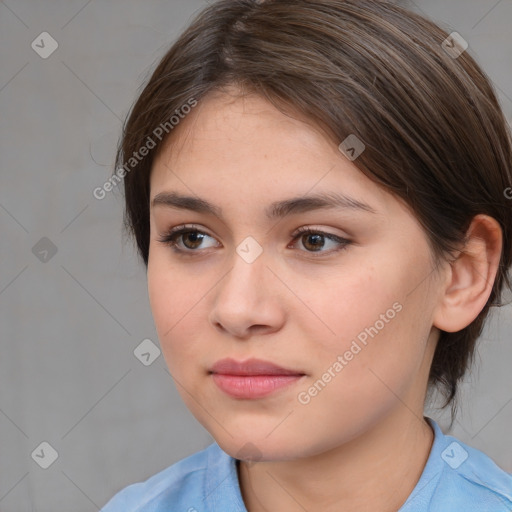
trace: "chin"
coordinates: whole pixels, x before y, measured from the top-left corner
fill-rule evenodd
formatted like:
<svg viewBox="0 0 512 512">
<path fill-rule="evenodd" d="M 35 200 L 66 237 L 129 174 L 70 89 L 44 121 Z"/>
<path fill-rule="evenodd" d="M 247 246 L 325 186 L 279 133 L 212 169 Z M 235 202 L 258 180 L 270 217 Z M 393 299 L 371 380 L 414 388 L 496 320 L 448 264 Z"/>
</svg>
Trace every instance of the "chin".
<svg viewBox="0 0 512 512">
<path fill-rule="evenodd" d="M 276 435 L 267 436 L 273 429 L 269 428 L 258 430 L 249 429 L 244 430 L 238 430 L 236 435 L 232 438 L 226 431 L 211 433 L 213 437 L 222 450 L 232 457 L 238 459 L 248 462 L 278 461 L 291 460 L 301 455 L 297 453 L 297 447 L 302 445 L 295 443 L 288 435 L 282 436 Z"/>
</svg>

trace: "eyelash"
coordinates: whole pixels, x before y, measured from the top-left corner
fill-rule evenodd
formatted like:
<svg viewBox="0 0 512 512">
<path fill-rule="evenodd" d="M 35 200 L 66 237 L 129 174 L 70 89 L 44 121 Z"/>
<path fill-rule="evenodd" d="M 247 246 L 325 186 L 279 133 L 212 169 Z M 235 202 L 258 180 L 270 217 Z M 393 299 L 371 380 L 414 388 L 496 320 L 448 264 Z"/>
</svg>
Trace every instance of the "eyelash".
<svg viewBox="0 0 512 512">
<path fill-rule="evenodd" d="M 186 233 L 198 233 L 210 236 L 206 233 L 198 229 L 194 226 L 188 225 L 181 225 L 171 229 L 157 241 L 171 247 L 173 251 L 184 256 L 194 256 L 201 250 L 183 249 L 177 247 L 177 238 Z M 305 234 L 320 235 L 342 245 L 339 248 L 328 251 L 301 251 L 314 255 L 317 253 L 323 255 L 333 254 L 346 249 L 352 242 L 345 238 L 329 233 L 318 230 L 314 230 L 308 227 L 302 227 L 297 229 L 293 235 L 293 243 L 295 241 Z M 321 256 L 313 256 L 317 258 Z"/>
</svg>

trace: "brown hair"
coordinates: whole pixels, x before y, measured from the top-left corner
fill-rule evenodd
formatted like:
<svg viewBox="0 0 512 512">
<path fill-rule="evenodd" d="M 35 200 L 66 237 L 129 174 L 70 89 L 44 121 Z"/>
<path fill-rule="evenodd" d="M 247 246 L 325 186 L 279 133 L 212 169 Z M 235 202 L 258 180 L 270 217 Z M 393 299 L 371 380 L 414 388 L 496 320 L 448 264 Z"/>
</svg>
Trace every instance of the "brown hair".
<svg viewBox="0 0 512 512">
<path fill-rule="evenodd" d="M 452 422 L 455 411 L 457 386 L 472 362 L 475 345 L 491 305 L 499 305 L 502 291 L 511 284 L 507 271 L 512 262 L 512 203 L 505 192 L 512 184 L 512 137 L 489 79 L 466 50 L 457 57 L 447 51 L 449 34 L 428 19 L 390 3 L 377 0 L 218 0 L 203 10 L 163 57 L 126 119 L 116 157 L 116 170 L 124 165 L 125 227 L 135 238 L 140 255 L 147 267 L 150 235 L 149 208 L 149 181 L 152 163 L 163 142 L 172 135 L 170 119 L 185 110 L 183 106 L 199 100 L 209 92 L 231 85 L 262 95 L 284 113 L 305 117 L 321 128 L 337 144 L 354 133 L 367 147 L 353 163 L 366 175 L 405 202 L 425 229 L 436 262 L 462 246 L 472 218 L 481 212 L 497 219 L 503 231 L 503 247 L 499 270 L 486 306 L 471 324 L 457 333 L 441 332 L 429 376 L 429 385 L 442 391 L 446 399 L 443 408 L 452 402 Z M 131 160 L 143 146 L 152 148 L 145 157 Z"/>
</svg>

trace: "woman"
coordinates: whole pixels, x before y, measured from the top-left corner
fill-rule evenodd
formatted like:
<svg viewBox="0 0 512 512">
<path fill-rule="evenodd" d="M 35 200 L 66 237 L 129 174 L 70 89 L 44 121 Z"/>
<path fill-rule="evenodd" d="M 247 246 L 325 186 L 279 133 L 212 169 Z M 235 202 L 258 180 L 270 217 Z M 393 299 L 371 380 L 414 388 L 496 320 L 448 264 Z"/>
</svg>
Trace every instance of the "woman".
<svg viewBox="0 0 512 512">
<path fill-rule="evenodd" d="M 491 306 L 499 304 L 512 262 L 512 209 L 506 193 L 512 182 L 511 135 L 488 79 L 466 50 L 465 41 L 457 34 L 447 34 L 432 22 L 387 2 L 367 0 L 220 0 L 205 9 L 165 55 L 131 111 L 118 151 L 116 177 L 124 181 L 126 204 L 125 219 L 147 269 L 149 298 L 164 357 L 184 402 L 217 442 L 144 481 L 127 487 L 112 498 L 102 511 L 278 512 L 311 511 L 511 511 L 512 477 L 483 453 L 443 433 L 435 421 L 423 415 L 425 402 L 437 388 L 456 412 L 457 386 L 471 363 L 475 345 Z"/>
</svg>

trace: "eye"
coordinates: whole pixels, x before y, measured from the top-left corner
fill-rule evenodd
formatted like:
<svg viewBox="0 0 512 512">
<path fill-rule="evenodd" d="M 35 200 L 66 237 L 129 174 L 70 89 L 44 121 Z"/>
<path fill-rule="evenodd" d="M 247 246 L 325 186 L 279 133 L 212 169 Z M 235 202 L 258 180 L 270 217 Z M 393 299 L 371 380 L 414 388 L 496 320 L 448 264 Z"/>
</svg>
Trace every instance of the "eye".
<svg viewBox="0 0 512 512">
<path fill-rule="evenodd" d="M 206 233 L 194 228 L 194 226 L 180 225 L 170 230 L 162 237 L 157 240 L 160 242 L 170 246 L 174 251 L 182 253 L 191 252 L 198 252 L 195 250 L 203 241 L 205 237 L 212 238 Z M 179 238 L 181 238 L 185 248 L 180 247 L 178 241 Z"/>
<path fill-rule="evenodd" d="M 320 252 L 323 254 L 327 254 L 339 251 L 345 249 L 351 242 L 351 241 L 342 237 L 333 234 L 318 230 L 311 229 L 310 227 L 301 227 L 294 234 L 294 242 L 300 238 L 303 243 L 304 247 L 314 249 L 306 252 Z M 335 246 L 339 246 L 338 247 L 328 251 L 322 251 L 325 245 L 325 238 Z"/>
<path fill-rule="evenodd" d="M 308 253 L 314 253 L 329 254 L 346 248 L 352 241 L 333 234 L 318 230 L 314 230 L 308 227 L 299 228 L 292 236 L 294 245 L 299 238 L 303 241 L 303 245 Z M 157 241 L 170 246 L 175 252 L 190 256 L 200 252 L 198 250 L 205 239 L 209 238 L 214 239 L 206 233 L 196 228 L 192 225 L 180 225 L 171 229 Z M 325 240 L 333 244 L 335 248 L 328 251 L 323 250 L 326 244 Z M 215 247 L 215 245 L 210 245 L 209 247 Z M 203 249 L 208 247 L 202 247 Z"/>
</svg>

